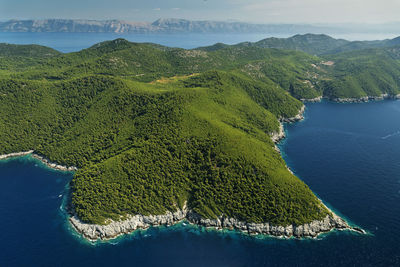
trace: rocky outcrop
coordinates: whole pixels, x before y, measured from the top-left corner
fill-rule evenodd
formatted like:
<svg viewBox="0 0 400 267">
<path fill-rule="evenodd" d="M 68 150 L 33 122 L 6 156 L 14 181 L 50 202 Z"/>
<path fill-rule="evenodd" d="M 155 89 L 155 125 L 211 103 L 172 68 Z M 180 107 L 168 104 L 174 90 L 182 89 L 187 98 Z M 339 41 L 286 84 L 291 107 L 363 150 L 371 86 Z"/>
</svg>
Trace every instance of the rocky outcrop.
<svg viewBox="0 0 400 267">
<path fill-rule="evenodd" d="M 367 95 L 366 97 L 354 98 L 335 98 L 331 99 L 332 101 L 340 103 L 358 103 L 367 102 L 369 101 L 369 97 Z"/>
<path fill-rule="evenodd" d="M 278 226 L 267 223 L 248 223 L 237 220 L 233 218 L 221 217 L 217 219 L 204 219 L 195 214 L 189 214 L 188 217 L 189 222 L 208 227 L 235 229 L 250 234 L 260 234 L 287 238 L 294 237 L 298 238 L 311 237 L 317 237 L 319 234 L 328 232 L 334 229 L 342 230 L 349 229 L 353 229 L 342 219 L 335 215 L 328 215 L 322 220 L 316 220 L 306 224 L 298 226 L 294 225 Z"/>
<path fill-rule="evenodd" d="M 299 238 L 311 237 L 312 238 L 316 237 L 322 233 L 326 233 L 335 229 L 340 230 L 350 230 L 362 233 L 366 233 L 362 229 L 350 226 L 341 218 L 332 212 L 321 220 L 316 220 L 306 224 L 297 226 L 297 225 L 278 226 L 268 223 L 249 223 L 232 218 L 227 217 L 223 215 L 215 219 L 211 219 L 203 218 L 198 214 L 187 209 L 186 204 L 184 208 L 173 213 L 169 212 L 163 215 L 139 215 L 129 216 L 128 219 L 121 221 L 111 221 L 106 225 L 89 224 L 81 222 L 77 216 L 71 216 L 70 222 L 74 229 L 87 239 L 91 241 L 112 239 L 121 235 L 130 233 L 138 229 L 146 229 L 152 226 L 167 225 L 172 225 L 184 220 L 192 224 L 219 229 L 225 229 L 238 230 L 248 234 L 260 234 L 286 238 L 294 237 Z"/>
<path fill-rule="evenodd" d="M 368 96 L 357 98 L 332 98 L 331 101 L 342 103 L 359 103 L 371 101 L 380 101 L 386 99 L 400 99 L 400 94 L 394 95 L 390 95 L 386 93 L 384 94 L 379 95 L 381 96 Z"/>
<path fill-rule="evenodd" d="M 8 154 L 0 155 L 0 160 L 8 159 L 9 158 L 25 156 L 33 153 L 34 152 L 32 149 L 31 151 L 21 152 L 12 153 Z"/>
<path fill-rule="evenodd" d="M 280 142 L 281 140 L 285 138 L 285 133 L 284 128 L 282 123 L 279 123 L 279 131 L 277 132 L 273 132 L 270 136 L 271 139 L 275 144 Z"/>
<path fill-rule="evenodd" d="M 372 101 L 379 101 L 387 99 L 400 99 L 400 94 L 392 95 L 386 93 L 378 96 L 366 96 L 358 98 L 330 98 L 329 100 L 334 102 L 343 103 L 360 103 Z M 322 96 L 316 98 L 310 99 L 301 99 L 302 102 L 307 103 L 312 103 L 321 102 L 324 97 Z"/>
<path fill-rule="evenodd" d="M 52 162 L 46 158 L 37 154 L 32 153 L 32 157 L 40 161 L 48 167 L 52 169 L 63 171 L 77 171 L 78 169 L 77 167 L 73 166 L 68 167 L 66 166 L 60 165 Z"/>
<path fill-rule="evenodd" d="M 121 235 L 130 233 L 138 229 L 146 229 L 152 226 L 167 225 L 172 225 L 185 219 L 188 213 L 186 206 L 181 210 L 179 210 L 173 213 L 169 212 L 163 215 L 139 215 L 129 216 L 128 219 L 121 221 L 114 221 L 110 220 L 110 223 L 106 225 L 101 225 L 82 223 L 76 215 L 72 216 L 69 220 L 74 229 L 87 239 L 93 241 L 100 239 L 105 240 L 111 239 Z"/>
<path fill-rule="evenodd" d="M 71 166 L 69 167 L 50 162 L 51 161 L 44 157 L 34 153 L 34 149 L 29 151 L 12 153 L 8 154 L 0 155 L 0 160 L 8 159 L 9 158 L 25 156 L 30 155 L 34 158 L 40 161 L 48 167 L 52 169 L 58 170 L 61 171 L 76 171 L 78 170 L 77 167 Z"/>
<path fill-rule="evenodd" d="M 303 120 L 304 119 L 305 105 L 303 105 L 296 116 L 288 118 L 280 118 L 280 121 L 283 122 L 287 123 L 291 123 Z"/>
<path fill-rule="evenodd" d="M 324 96 L 320 96 L 315 98 L 309 99 L 299 99 L 303 102 L 306 103 L 312 103 L 321 102 L 323 97 Z"/>
<path fill-rule="evenodd" d="M 276 144 L 286 137 L 285 134 L 283 123 L 290 123 L 302 120 L 304 119 L 304 114 L 305 108 L 304 104 L 296 116 L 289 118 L 283 118 L 283 117 L 279 119 L 279 130 L 280 131 L 271 133 L 270 136 L 271 140 Z"/>
</svg>

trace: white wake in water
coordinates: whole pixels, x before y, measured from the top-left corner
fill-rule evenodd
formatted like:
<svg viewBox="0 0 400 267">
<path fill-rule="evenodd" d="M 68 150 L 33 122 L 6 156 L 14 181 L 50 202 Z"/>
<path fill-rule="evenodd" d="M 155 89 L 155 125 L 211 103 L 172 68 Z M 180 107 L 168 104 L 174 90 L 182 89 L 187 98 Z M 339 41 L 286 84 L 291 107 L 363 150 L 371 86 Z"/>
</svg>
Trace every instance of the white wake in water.
<svg viewBox="0 0 400 267">
<path fill-rule="evenodd" d="M 391 134 L 387 135 L 383 137 L 380 138 L 382 139 L 387 139 L 394 136 L 400 135 L 400 131 L 396 131 L 398 132 L 395 132 Z"/>
</svg>

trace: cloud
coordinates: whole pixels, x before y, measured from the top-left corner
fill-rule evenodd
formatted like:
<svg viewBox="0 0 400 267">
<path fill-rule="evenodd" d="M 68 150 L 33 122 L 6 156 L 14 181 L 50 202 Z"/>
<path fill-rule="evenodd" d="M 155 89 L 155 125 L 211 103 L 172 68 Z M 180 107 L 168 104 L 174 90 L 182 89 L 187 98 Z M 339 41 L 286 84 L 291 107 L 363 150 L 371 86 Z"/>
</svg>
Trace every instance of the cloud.
<svg viewBox="0 0 400 267">
<path fill-rule="evenodd" d="M 181 8 L 174 7 L 176 8 L 172 8 L 172 10 L 177 11 L 181 9 Z"/>
<path fill-rule="evenodd" d="M 155 8 L 152 10 L 157 11 L 161 11 L 161 8 Z"/>
</svg>

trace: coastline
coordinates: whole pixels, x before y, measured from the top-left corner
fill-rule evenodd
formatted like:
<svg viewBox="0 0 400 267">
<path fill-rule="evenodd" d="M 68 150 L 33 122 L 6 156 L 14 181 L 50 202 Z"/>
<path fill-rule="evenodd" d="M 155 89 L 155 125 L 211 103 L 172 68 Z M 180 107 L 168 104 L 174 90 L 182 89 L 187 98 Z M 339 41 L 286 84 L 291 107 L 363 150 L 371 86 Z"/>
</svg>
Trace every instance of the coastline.
<svg viewBox="0 0 400 267">
<path fill-rule="evenodd" d="M 300 101 L 302 101 L 304 103 L 312 103 L 321 102 L 323 98 L 323 96 L 320 96 L 315 98 L 309 99 L 300 99 Z"/>
<path fill-rule="evenodd" d="M 309 223 L 297 226 L 296 225 L 278 226 L 268 223 L 249 223 L 228 217 L 222 215 L 215 219 L 207 219 L 202 217 L 191 210 L 187 209 L 186 205 L 181 209 L 179 209 L 173 213 L 169 211 L 163 215 L 129 215 L 128 219 L 121 221 L 111 221 L 106 225 L 101 225 L 82 223 L 76 215 L 71 216 L 69 220 L 74 230 L 81 234 L 86 239 L 93 242 L 100 240 L 104 241 L 113 239 L 123 235 L 131 233 L 139 229 L 145 230 L 151 227 L 163 225 L 171 226 L 180 222 L 185 221 L 191 224 L 208 228 L 237 230 L 250 235 L 266 235 L 279 238 L 316 238 L 321 234 L 336 230 L 348 230 L 363 234 L 367 233 L 360 228 L 351 226 L 343 219 L 334 213 L 320 201 L 331 213 L 321 220 L 315 220 Z"/>
<path fill-rule="evenodd" d="M 357 98 L 334 98 L 330 100 L 336 102 L 341 103 L 363 103 L 371 101 L 381 101 L 387 99 L 400 99 L 400 94 L 394 95 L 390 95 L 386 93 L 384 94 L 379 95 L 381 96 L 368 96 Z"/>
<path fill-rule="evenodd" d="M 273 142 L 273 143 L 278 144 L 280 141 L 286 137 L 283 123 L 292 123 L 303 120 L 304 119 L 305 105 L 303 105 L 297 114 L 293 117 L 287 118 L 282 118 L 284 117 L 279 118 L 279 130 L 278 132 L 274 132 L 270 134 L 270 137 Z M 277 146 L 275 144 L 275 149 L 279 152 L 280 152 Z"/>
<path fill-rule="evenodd" d="M 0 155 L 0 160 L 3 160 L 11 158 L 20 157 L 28 155 L 33 153 L 35 151 L 31 150 L 30 151 L 20 152 L 11 153 L 7 154 Z"/>
<path fill-rule="evenodd" d="M 71 172 L 76 171 L 79 169 L 78 168 L 74 166 L 70 166 L 70 167 L 57 164 L 52 162 L 48 159 L 38 154 L 34 153 L 34 150 L 30 150 L 28 151 L 11 153 L 7 154 L 0 155 L 0 160 L 3 160 L 18 157 L 26 156 L 30 155 L 33 158 L 39 161 L 49 168 L 52 169 L 60 171 L 66 171 Z"/>
<path fill-rule="evenodd" d="M 400 94 L 393 95 L 387 94 L 389 93 L 385 93 L 378 96 L 367 96 L 356 98 L 331 98 L 323 96 L 321 96 L 311 99 L 302 99 L 300 100 L 304 103 L 313 103 L 320 102 L 324 99 L 334 102 L 339 103 L 365 103 L 371 101 L 379 101 L 392 99 L 393 100 L 400 99 Z"/>
</svg>

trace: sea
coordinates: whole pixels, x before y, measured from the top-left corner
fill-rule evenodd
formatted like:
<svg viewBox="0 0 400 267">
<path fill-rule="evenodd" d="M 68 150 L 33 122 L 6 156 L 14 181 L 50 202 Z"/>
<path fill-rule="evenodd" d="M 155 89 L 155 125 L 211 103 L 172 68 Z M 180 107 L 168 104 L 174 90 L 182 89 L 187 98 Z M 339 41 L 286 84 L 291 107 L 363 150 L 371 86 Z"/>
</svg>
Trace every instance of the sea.
<svg viewBox="0 0 400 267">
<path fill-rule="evenodd" d="M 65 209 L 72 174 L 51 170 L 28 156 L 0 161 L 0 266 L 10 267 L 17 266 L 400 266 L 400 101 L 386 100 L 377 102 L 345 104 L 327 102 L 306 104 L 305 121 L 284 125 L 287 136 L 279 145 L 282 155 L 289 166 L 326 204 L 351 223 L 365 229 L 369 234 L 362 235 L 347 231 L 334 231 L 314 239 L 281 239 L 265 236 L 250 236 L 234 231 L 220 231 L 194 226 L 184 222 L 171 227 L 158 227 L 138 231 L 111 241 L 91 243 L 82 238 L 69 225 Z M 56 49 L 67 51 L 79 50 L 74 42 L 52 45 Z M 83 41 L 85 48 L 95 42 Z M 0 34 L 0 42 L 5 40 L 4 34 Z M 30 42 L 37 43 L 39 37 L 35 37 Z M 41 44 L 49 45 L 49 39 Z M 240 38 L 231 41 L 237 42 Z"/>
</svg>

